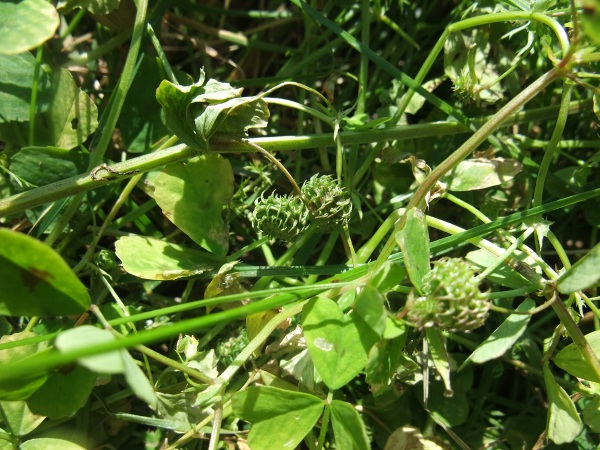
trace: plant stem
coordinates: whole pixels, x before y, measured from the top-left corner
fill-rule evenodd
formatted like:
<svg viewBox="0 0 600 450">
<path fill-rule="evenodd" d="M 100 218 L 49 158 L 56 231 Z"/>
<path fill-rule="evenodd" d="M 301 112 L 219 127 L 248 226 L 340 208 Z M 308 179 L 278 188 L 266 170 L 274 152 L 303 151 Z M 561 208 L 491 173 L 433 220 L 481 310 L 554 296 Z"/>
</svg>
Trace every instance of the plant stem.
<svg viewBox="0 0 600 450">
<path fill-rule="evenodd" d="M 560 76 L 560 72 L 554 67 L 532 83 L 504 106 L 487 122 L 480 128 L 464 143 L 429 174 L 417 189 L 405 210 L 408 211 L 412 208 L 423 208 L 426 196 L 443 175 L 452 169 L 472 152 L 511 115 L 533 98 Z M 405 227 L 406 213 L 400 220 L 377 260 L 377 269 L 385 262 L 392 253 L 396 245 L 395 235 Z"/>
</svg>

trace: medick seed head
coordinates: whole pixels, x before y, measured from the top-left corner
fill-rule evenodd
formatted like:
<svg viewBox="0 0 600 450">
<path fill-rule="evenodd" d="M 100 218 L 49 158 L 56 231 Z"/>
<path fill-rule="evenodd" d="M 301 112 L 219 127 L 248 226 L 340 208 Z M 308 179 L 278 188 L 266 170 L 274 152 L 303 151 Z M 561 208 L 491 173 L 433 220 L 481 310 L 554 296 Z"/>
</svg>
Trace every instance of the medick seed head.
<svg viewBox="0 0 600 450">
<path fill-rule="evenodd" d="M 305 182 L 301 189 L 312 219 L 320 232 L 328 232 L 345 225 L 349 222 L 352 210 L 351 196 L 344 187 L 339 186 L 332 176 L 319 176 L 318 173 Z"/>
<path fill-rule="evenodd" d="M 422 296 L 407 300 L 408 317 L 419 326 L 423 327 L 435 325 L 452 332 L 467 332 L 475 329 L 483 325 L 488 316 L 490 303 L 488 293 L 481 291 L 472 266 L 461 258 L 442 258 L 435 262 L 432 270 L 424 276 L 421 288 Z"/>
<path fill-rule="evenodd" d="M 273 239 L 277 239 L 286 242 L 294 241 L 299 235 L 307 229 L 309 225 L 308 210 L 302 201 L 299 197 L 285 196 L 281 196 L 273 194 L 268 197 L 262 197 L 256 201 L 254 210 L 250 218 L 254 229 L 261 234 Z"/>
</svg>

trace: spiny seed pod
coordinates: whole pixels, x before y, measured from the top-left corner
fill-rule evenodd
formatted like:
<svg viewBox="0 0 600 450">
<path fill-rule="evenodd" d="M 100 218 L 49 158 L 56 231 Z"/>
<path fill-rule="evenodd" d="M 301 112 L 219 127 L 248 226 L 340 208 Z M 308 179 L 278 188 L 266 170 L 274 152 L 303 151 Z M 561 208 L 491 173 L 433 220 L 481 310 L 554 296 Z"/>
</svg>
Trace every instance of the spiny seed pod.
<svg viewBox="0 0 600 450">
<path fill-rule="evenodd" d="M 469 263 L 460 258 L 442 258 L 435 262 L 432 270 L 424 276 L 421 290 L 424 295 L 420 296 L 410 293 L 406 306 L 408 318 L 420 327 L 429 327 L 435 325 L 452 332 L 462 331 L 466 332 L 476 329 L 484 324 L 489 312 L 489 300 L 488 293 L 480 291 L 479 284 Z"/>
<path fill-rule="evenodd" d="M 331 175 L 323 176 L 315 175 L 303 184 L 301 191 L 307 204 L 311 217 L 321 232 L 327 232 L 347 224 L 350 219 L 352 208 L 351 198 L 347 190 L 337 184 Z"/>
<path fill-rule="evenodd" d="M 261 234 L 276 239 L 287 242 L 293 241 L 303 232 L 308 228 L 309 224 L 308 210 L 302 201 L 299 197 L 283 196 L 273 194 L 266 198 L 262 197 L 257 200 L 251 219 L 253 227 Z"/>
</svg>

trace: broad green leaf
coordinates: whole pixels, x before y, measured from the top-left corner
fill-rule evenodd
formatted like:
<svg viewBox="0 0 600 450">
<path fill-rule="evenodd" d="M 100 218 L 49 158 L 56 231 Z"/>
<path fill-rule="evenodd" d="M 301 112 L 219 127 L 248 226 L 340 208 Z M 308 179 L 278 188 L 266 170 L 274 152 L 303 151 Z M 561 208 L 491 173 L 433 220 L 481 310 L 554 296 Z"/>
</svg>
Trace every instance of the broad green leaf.
<svg viewBox="0 0 600 450">
<path fill-rule="evenodd" d="M 271 319 L 277 315 L 277 310 L 268 310 L 266 311 L 260 312 L 248 315 L 246 318 L 246 325 L 248 336 L 249 341 L 253 340 L 264 327 L 268 324 Z M 262 345 L 254 351 L 255 358 L 261 355 L 262 349 Z"/>
<path fill-rule="evenodd" d="M 89 325 L 82 325 L 82 326 L 66 330 L 60 333 L 55 340 L 55 347 L 62 352 L 67 352 L 84 348 L 90 348 L 97 344 L 103 344 L 107 342 L 111 342 L 116 339 L 114 335 L 106 330 Z M 79 364 L 92 371 L 97 373 L 108 374 L 119 374 L 125 372 L 125 364 L 123 355 L 127 353 L 124 349 L 102 353 L 96 355 L 84 357 L 78 359 Z"/>
<path fill-rule="evenodd" d="M 141 278 L 155 280 L 170 280 L 198 275 L 206 271 L 218 268 L 222 264 L 212 255 L 205 252 L 168 243 L 161 240 L 148 237 L 134 236 L 126 236 L 118 239 L 115 245 L 117 255 L 121 261 L 125 270 L 129 273 Z"/>
<path fill-rule="evenodd" d="M 343 386 L 351 380 L 363 369 L 367 362 L 369 352 L 379 338 L 372 328 L 353 310 L 346 316 L 335 302 L 326 298 L 316 297 L 308 302 L 304 307 L 302 321 L 307 346 L 316 369 L 322 378 L 324 383 L 331 389 L 337 389 Z"/>
<path fill-rule="evenodd" d="M 35 64 L 35 57 L 29 53 L 24 53 L 19 55 L 9 56 L 0 55 L 0 77 L 2 84 L 0 91 L 0 125 L 0 139 L 7 141 L 11 140 L 6 138 L 6 134 L 12 135 L 11 129 L 15 122 L 25 122 L 29 120 L 29 114 Z M 37 112 L 40 113 L 48 109 L 50 96 L 50 80 L 44 71 L 40 72 L 40 81 L 38 87 Z"/>
<path fill-rule="evenodd" d="M 89 158 L 89 152 L 85 151 L 80 148 L 68 149 L 53 147 L 25 147 L 10 158 L 10 170 L 16 175 L 22 179 L 35 186 L 41 186 L 73 176 L 77 175 L 85 171 Z"/>
<path fill-rule="evenodd" d="M 446 388 L 442 383 L 436 382 L 430 383 L 429 391 L 429 395 L 427 407 L 442 423 L 449 427 L 458 426 L 465 423 L 469 418 L 470 407 L 469 406 L 469 400 L 463 390 L 456 387 L 458 374 L 453 381 L 455 387 L 451 397 L 447 396 L 448 392 Z"/>
<path fill-rule="evenodd" d="M 174 164 L 169 166 L 161 172 L 155 180 L 155 199 L 167 218 L 194 240 L 199 245 L 218 256 L 222 257 L 226 255 L 229 245 L 229 237 L 227 219 L 223 217 L 229 207 L 233 195 L 234 183 L 233 173 L 230 162 L 217 154 L 213 153 L 194 158 L 186 164 Z"/>
<path fill-rule="evenodd" d="M 45 417 L 32 413 L 29 409 L 26 402 L 22 401 L 0 401 L 0 409 L 2 413 L 0 414 L 6 422 L 6 424 L 15 436 L 24 436 L 32 432 L 44 421 Z"/>
<path fill-rule="evenodd" d="M 201 408 L 194 406 L 197 396 L 192 392 L 179 392 L 175 394 L 170 394 L 158 392 L 156 394 L 158 400 L 157 411 L 160 416 L 163 420 L 168 422 L 168 428 L 176 431 L 182 433 L 189 431 L 199 422 L 206 417 Z M 217 400 L 213 397 L 210 404 L 212 405 Z"/>
<path fill-rule="evenodd" d="M 164 77 L 159 60 L 145 54 L 132 84 L 136 88 L 129 90 L 123 106 L 123 111 L 127 111 L 126 115 L 122 113 L 119 118 L 119 126 L 124 147 L 130 152 L 135 153 L 148 151 L 153 143 L 168 133 L 164 118 L 162 114 L 160 105 L 156 102 L 155 95 L 157 89 Z"/>
<path fill-rule="evenodd" d="M 52 98 L 49 110 L 45 115 L 46 121 L 35 121 L 41 126 L 41 130 L 36 130 L 36 144 L 49 145 L 70 149 L 83 143 L 96 129 L 98 125 L 98 113 L 97 108 L 89 96 L 78 87 L 69 71 L 65 69 L 61 69 L 52 76 Z M 45 128 L 42 124 L 46 124 Z"/>
<path fill-rule="evenodd" d="M 482 364 L 493 359 L 499 358 L 511 349 L 525 331 L 531 318 L 529 315 L 513 313 L 478 346 L 463 364 L 461 368 L 470 361 L 478 364 Z M 525 299 L 515 310 L 522 313 L 530 310 L 535 307 L 535 302 L 531 299 Z"/>
<path fill-rule="evenodd" d="M 39 389 L 26 401 L 29 408 L 33 413 L 53 419 L 60 419 L 72 416 L 86 404 L 94 386 L 97 378 L 96 374 L 82 367 L 78 366 L 74 368 L 67 368 L 57 371 L 50 376 L 45 384 Z M 68 395 L 64 394 L 68 391 Z"/>
<path fill-rule="evenodd" d="M 383 294 L 388 292 L 402 282 L 406 274 L 405 270 L 401 265 L 387 260 L 380 269 L 376 273 L 372 274 L 372 277 L 369 281 L 369 285 L 375 288 Z"/>
<path fill-rule="evenodd" d="M 429 235 L 425 217 L 422 211 L 416 207 L 407 212 L 406 224 L 402 230 L 395 235 L 396 241 L 402 250 L 407 271 L 412 284 L 420 291 L 424 275 L 430 271 Z"/>
<path fill-rule="evenodd" d="M 37 240 L 26 235 L 6 229 L 0 229 L 0 278 L 4 281 L 0 291 L 0 314 L 12 316 L 57 316 L 83 313 L 91 304 L 90 297 L 85 287 L 58 253 L 48 246 Z"/>
<path fill-rule="evenodd" d="M 585 360 L 575 343 L 571 343 L 557 353 L 553 360 L 557 366 L 574 376 L 598 383 L 600 383 L 600 379 Z M 600 356 L 600 330 L 587 334 L 585 337 L 595 354 Z"/>
<path fill-rule="evenodd" d="M 253 424 L 248 437 L 248 444 L 253 450 L 286 449 L 294 449 L 310 431 L 314 426 L 321 415 L 324 407 L 323 401 L 317 397 L 309 394 L 285 390 L 273 387 L 251 387 L 237 393 L 233 396 L 232 403 L 234 414 L 238 417 Z"/>
<path fill-rule="evenodd" d="M 158 400 L 151 384 L 139 366 L 135 362 L 135 361 L 127 351 L 122 351 L 121 353 L 123 360 L 125 380 L 135 395 L 142 400 L 149 406 L 154 409 L 157 408 Z"/>
<path fill-rule="evenodd" d="M 260 98 L 256 97 L 242 97 L 240 98 L 234 98 L 222 103 L 208 105 L 204 111 L 195 119 L 195 127 L 199 134 L 207 141 L 214 136 L 232 139 L 240 139 L 247 136 L 247 131 L 252 128 L 263 128 L 267 126 L 270 113 L 266 102 Z"/>
<path fill-rule="evenodd" d="M 0 48 L 0 54 L 17 54 L 25 52 L 37 47 L 46 41 L 52 38 L 59 25 L 59 16 L 53 5 L 43 0 L 22 0 L 20 1 L 6 1 L 0 2 L 0 36 L 2 36 L 2 44 Z"/>
<path fill-rule="evenodd" d="M 78 7 L 83 8 L 92 13 L 97 14 L 107 14 L 118 8 L 120 3 L 126 0 L 60 0 L 58 3 L 57 8 L 63 10 L 64 12 L 68 12 Z"/>
<path fill-rule="evenodd" d="M 43 372 L 41 373 L 32 373 L 27 376 L 6 380 L 0 381 L 0 400 L 14 401 L 27 399 L 29 397 L 47 381 L 47 374 Z M 34 344 L 26 345 L 0 350 L 0 366 L 18 361 L 22 359 L 30 357 L 46 349 L 47 347 L 47 341 Z M 37 336 L 34 332 L 21 332 L 0 337 L 0 343 L 12 342 Z"/>
<path fill-rule="evenodd" d="M 522 169 L 522 165 L 518 160 L 498 158 L 490 159 L 479 158 L 462 161 L 451 171 L 439 181 L 448 184 L 448 191 L 466 191 L 484 189 L 501 184 L 514 178 Z"/>
<path fill-rule="evenodd" d="M 590 431 L 594 433 L 600 433 L 600 396 L 595 395 L 592 399 L 584 408 L 582 412 L 584 424 L 589 427 Z"/>
<path fill-rule="evenodd" d="M 156 91 L 156 96 L 157 100 L 161 105 L 164 111 L 167 127 L 184 143 L 190 147 L 201 153 L 208 153 L 208 144 L 196 131 L 194 125 L 194 117 L 189 109 L 192 102 L 195 97 L 203 92 L 203 86 L 205 79 L 204 71 L 202 70 L 200 75 L 200 79 L 197 83 L 187 86 L 176 85 L 167 80 L 163 80 Z"/>
<path fill-rule="evenodd" d="M 594 246 L 589 252 L 564 273 L 560 276 L 557 282 L 557 287 L 560 292 L 566 294 L 590 288 L 600 282 L 600 243 Z"/>
<path fill-rule="evenodd" d="M 546 363 L 543 368 L 544 379 L 548 396 L 549 405 L 547 419 L 547 425 L 546 430 L 548 438 L 558 445 L 569 443 L 573 441 L 581 431 L 582 423 L 575 406 L 573 402 L 567 393 L 555 380 Z"/>
<path fill-rule="evenodd" d="M 73 442 L 64 439 L 54 438 L 34 438 L 36 439 L 31 439 L 24 442 L 19 446 L 19 450 L 86 450 L 85 448 Z"/>
<path fill-rule="evenodd" d="M 384 305 L 385 299 L 381 293 L 374 287 L 367 285 L 357 294 L 354 304 L 354 310 L 356 314 L 356 319 L 361 335 L 365 336 L 367 333 L 371 334 L 371 340 L 375 342 L 381 338 L 386 328 L 386 324 L 387 314 Z M 359 325 L 358 318 L 364 320 L 364 325 Z"/>
<path fill-rule="evenodd" d="M 331 404 L 331 414 L 332 424 L 336 445 L 338 449 L 359 450 L 367 450 L 371 448 L 365 425 L 362 419 L 354 407 L 349 403 L 337 400 L 333 400 Z"/>
<path fill-rule="evenodd" d="M 97 127 L 97 108 L 88 95 L 78 87 L 69 71 L 65 69 L 60 69 L 52 75 L 52 82 L 49 88 L 43 86 L 41 90 L 38 110 L 43 110 L 42 114 L 36 114 L 33 145 L 44 146 L 54 146 L 64 148 L 72 148 L 82 143 Z M 0 127 L 0 135 L 5 141 L 22 146 L 29 145 L 28 134 L 29 126 L 28 115 L 19 122 L 11 122 Z M 29 104 L 31 92 L 22 91 L 21 95 Z M 10 100 L 14 103 L 15 99 L 11 98 Z"/>
<path fill-rule="evenodd" d="M 499 285 L 515 289 L 530 286 L 530 282 L 520 274 L 506 264 L 502 263 L 491 273 L 486 278 Z M 465 259 L 470 262 L 480 267 L 482 270 L 496 263 L 498 257 L 486 250 L 480 249 L 468 253 Z"/>
<path fill-rule="evenodd" d="M 131 356 L 125 349 L 121 349 L 90 356 L 79 358 L 77 363 L 94 372 L 104 374 L 124 374 L 127 383 L 137 397 L 143 400 L 152 407 L 156 407 L 157 401 L 154 391 L 148 380 Z M 89 325 L 83 325 L 60 333 L 55 340 L 55 347 L 62 352 L 67 352 L 113 341 L 117 338 L 109 331 Z"/>
<path fill-rule="evenodd" d="M 432 327 L 426 328 L 426 335 L 429 352 L 432 358 L 432 360 L 437 371 L 443 381 L 446 391 L 444 395 L 448 397 L 453 395 L 450 376 L 451 369 L 450 366 L 450 360 L 443 341 L 438 330 Z"/>
</svg>

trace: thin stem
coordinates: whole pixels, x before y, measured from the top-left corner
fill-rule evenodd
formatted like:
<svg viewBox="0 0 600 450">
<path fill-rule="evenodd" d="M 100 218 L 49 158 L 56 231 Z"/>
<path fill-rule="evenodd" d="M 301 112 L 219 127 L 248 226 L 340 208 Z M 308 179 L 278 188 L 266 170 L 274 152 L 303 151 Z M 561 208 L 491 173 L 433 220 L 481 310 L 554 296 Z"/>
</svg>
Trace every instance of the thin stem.
<svg viewBox="0 0 600 450">
<path fill-rule="evenodd" d="M 288 179 L 297 195 L 303 200 L 303 195 L 300 189 L 292 175 L 289 172 L 282 163 L 269 152 L 263 148 L 256 144 L 248 140 L 244 141 L 247 143 L 262 155 L 278 167 L 286 177 Z"/>
<path fill-rule="evenodd" d="M 558 78 L 560 74 L 556 69 L 551 69 L 531 84 L 505 105 L 487 122 L 479 129 L 462 145 L 431 172 L 420 185 L 411 199 L 406 209 L 407 211 L 413 208 L 423 208 L 426 196 L 440 178 L 453 168 L 473 151 L 511 115 L 542 91 L 546 87 Z M 377 268 L 382 265 L 392 253 L 396 245 L 395 234 L 403 229 L 407 215 L 403 215 L 394 232 L 388 240 L 377 261 Z"/>
</svg>

